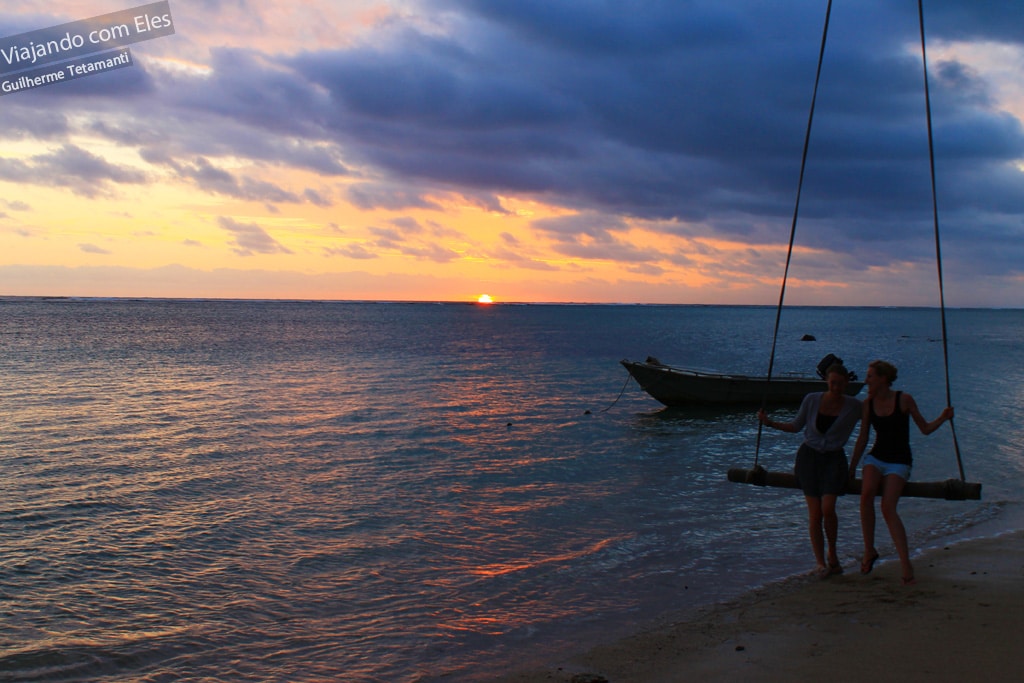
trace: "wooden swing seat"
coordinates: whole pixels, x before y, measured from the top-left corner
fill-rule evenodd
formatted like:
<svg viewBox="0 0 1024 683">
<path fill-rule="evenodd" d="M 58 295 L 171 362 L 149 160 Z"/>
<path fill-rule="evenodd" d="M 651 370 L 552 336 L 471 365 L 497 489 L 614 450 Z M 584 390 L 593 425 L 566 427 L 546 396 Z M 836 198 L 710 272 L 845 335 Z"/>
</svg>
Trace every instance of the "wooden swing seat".
<svg viewBox="0 0 1024 683">
<path fill-rule="evenodd" d="M 952 500 L 980 500 L 982 484 L 950 479 L 945 481 L 929 482 L 908 481 L 905 485 L 901 496 Z M 732 468 L 728 469 L 728 480 L 731 482 L 773 487 L 800 489 L 796 476 L 791 472 L 770 472 L 759 465 L 752 469 Z M 846 493 L 856 495 L 861 493 L 861 479 L 853 479 L 848 484 Z M 884 486 L 884 480 L 879 489 L 880 494 Z"/>
</svg>

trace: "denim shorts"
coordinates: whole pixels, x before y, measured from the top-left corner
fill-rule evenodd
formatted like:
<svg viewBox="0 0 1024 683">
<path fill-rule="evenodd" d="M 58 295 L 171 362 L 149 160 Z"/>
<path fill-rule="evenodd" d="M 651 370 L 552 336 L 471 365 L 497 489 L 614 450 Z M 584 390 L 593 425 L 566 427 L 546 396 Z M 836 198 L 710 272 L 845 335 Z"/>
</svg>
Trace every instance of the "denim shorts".
<svg viewBox="0 0 1024 683">
<path fill-rule="evenodd" d="M 893 474 L 898 476 L 905 481 L 909 481 L 912 467 L 911 465 L 891 463 L 882 461 L 867 453 L 863 462 L 863 467 L 872 466 L 879 470 L 883 477 Z"/>
</svg>

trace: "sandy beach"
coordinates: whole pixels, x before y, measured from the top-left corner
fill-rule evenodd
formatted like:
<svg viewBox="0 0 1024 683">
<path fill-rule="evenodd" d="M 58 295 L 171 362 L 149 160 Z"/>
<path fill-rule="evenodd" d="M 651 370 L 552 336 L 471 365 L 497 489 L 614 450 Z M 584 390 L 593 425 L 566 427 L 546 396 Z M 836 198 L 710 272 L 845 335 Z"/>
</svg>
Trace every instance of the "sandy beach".
<svg viewBox="0 0 1024 683">
<path fill-rule="evenodd" d="M 599 683 L 656 683 L 684 681 L 723 681 L 772 682 L 807 680 L 838 681 L 1022 681 L 1024 672 L 1024 531 L 993 538 L 968 541 L 923 553 L 915 559 L 917 585 L 901 586 L 899 565 L 893 557 L 883 557 L 870 575 L 860 575 L 858 565 L 845 567 L 845 573 L 825 580 L 802 578 L 788 580 L 730 602 L 699 610 L 672 623 L 575 655 L 558 664 L 548 663 L 500 678 L 503 683 Z"/>
</svg>

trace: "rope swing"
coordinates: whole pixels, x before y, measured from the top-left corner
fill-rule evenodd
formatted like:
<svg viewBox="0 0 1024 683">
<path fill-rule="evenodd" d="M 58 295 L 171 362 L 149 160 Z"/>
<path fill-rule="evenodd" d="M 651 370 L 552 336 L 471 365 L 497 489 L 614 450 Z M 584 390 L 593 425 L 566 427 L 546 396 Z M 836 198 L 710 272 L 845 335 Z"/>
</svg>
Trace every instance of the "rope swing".
<svg viewBox="0 0 1024 683">
<path fill-rule="evenodd" d="M 923 0 L 918 0 L 919 19 L 927 127 L 934 232 L 938 285 L 939 289 L 942 342 L 945 375 L 946 405 L 952 405 L 951 397 L 948 344 L 941 248 L 937 200 L 937 190 L 932 120 L 926 50 Z M 964 470 L 956 433 L 954 419 L 949 421 L 958 468 L 961 481 L 965 479 Z"/>
<path fill-rule="evenodd" d="M 778 335 L 788 276 L 793 251 L 801 197 L 816 102 L 825 51 L 832 4 L 832 0 L 828 0 L 810 108 L 804 141 L 794 211 L 792 220 L 787 253 L 779 300 L 777 307 L 767 377 L 769 384 L 772 378 Z M 763 425 L 759 422 L 755 449 L 754 468 L 759 468 L 758 460 L 763 429 Z M 767 388 L 762 403 L 762 409 L 767 408 Z"/>
<path fill-rule="evenodd" d="M 938 212 L 933 133 L 926 51 L 923 0 L 918 0 L 918 7 L 927 127 L 935 245 L 938 280 L 947 405 L 952 405 L 951 397 L 947 329 Z M 832 0 L 828 0 L 813 92 L 804 143 L 793 217 L 780 295 L 777 308 L 767 378 L 771 380 L 786 286 L 795 240 L 796 229 L 811 132 L 831 13 Z M 981 499 L 981 484 L 966 482 L 961 455 L 953 419 L 949 420 L 960 478 L 939 482 L 906 482 L 902 496 L 934 498 L 953 500 Z M 795 475 L 790 472 L 769 472 L 758 463 L 763 426 L 759 423 L 755 448 L 754 465 L 752 469 L 731 468 L 728 472 L 728 481 L 763 486 L 800 489 Z M 862 481 L 855 478 L 848 483 L 847 493 L 859 495 Z M 767 403 L 767 392 L 762 407 Z"/>
</svg>

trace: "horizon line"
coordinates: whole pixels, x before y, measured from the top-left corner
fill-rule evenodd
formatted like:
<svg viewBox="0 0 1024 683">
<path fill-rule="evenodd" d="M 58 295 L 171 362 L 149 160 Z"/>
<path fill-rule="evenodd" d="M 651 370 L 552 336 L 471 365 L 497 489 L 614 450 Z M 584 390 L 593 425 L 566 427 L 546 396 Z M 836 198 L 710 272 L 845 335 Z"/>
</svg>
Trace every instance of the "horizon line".
<svg viewBox="0 0 1024 683">
<path fill-rule="evenodd" d="M 145 296 L 35 295 L 0 295 L 0 302 L 22 300 L 33 301 L 120 302 L 211 302 L 236 303 L 312 303 L 335 304 L 415 304 L 438 305 L 470 305 L 482 308 L 500 306 L 627 306 L 650 307 L 712 307 L 777 309 L 778 305 L 774 304 L 628 302 L 546 301 L 495 301 L 484 303 L 472 299 L 462 300 L 366 299 L 329 299 L 285 297 L 281 298 L 253 297 L 191 297 Z M 940 305 L 883 305 L 861 304 L 790 304 L 782 307 L 792 309 L 809 309 L 813 308 L 898 310 L 907 309 L 942 310 Z M 945 310 L 1024 310 L 1024 306 L 947 306 Z"/>
</svg>

